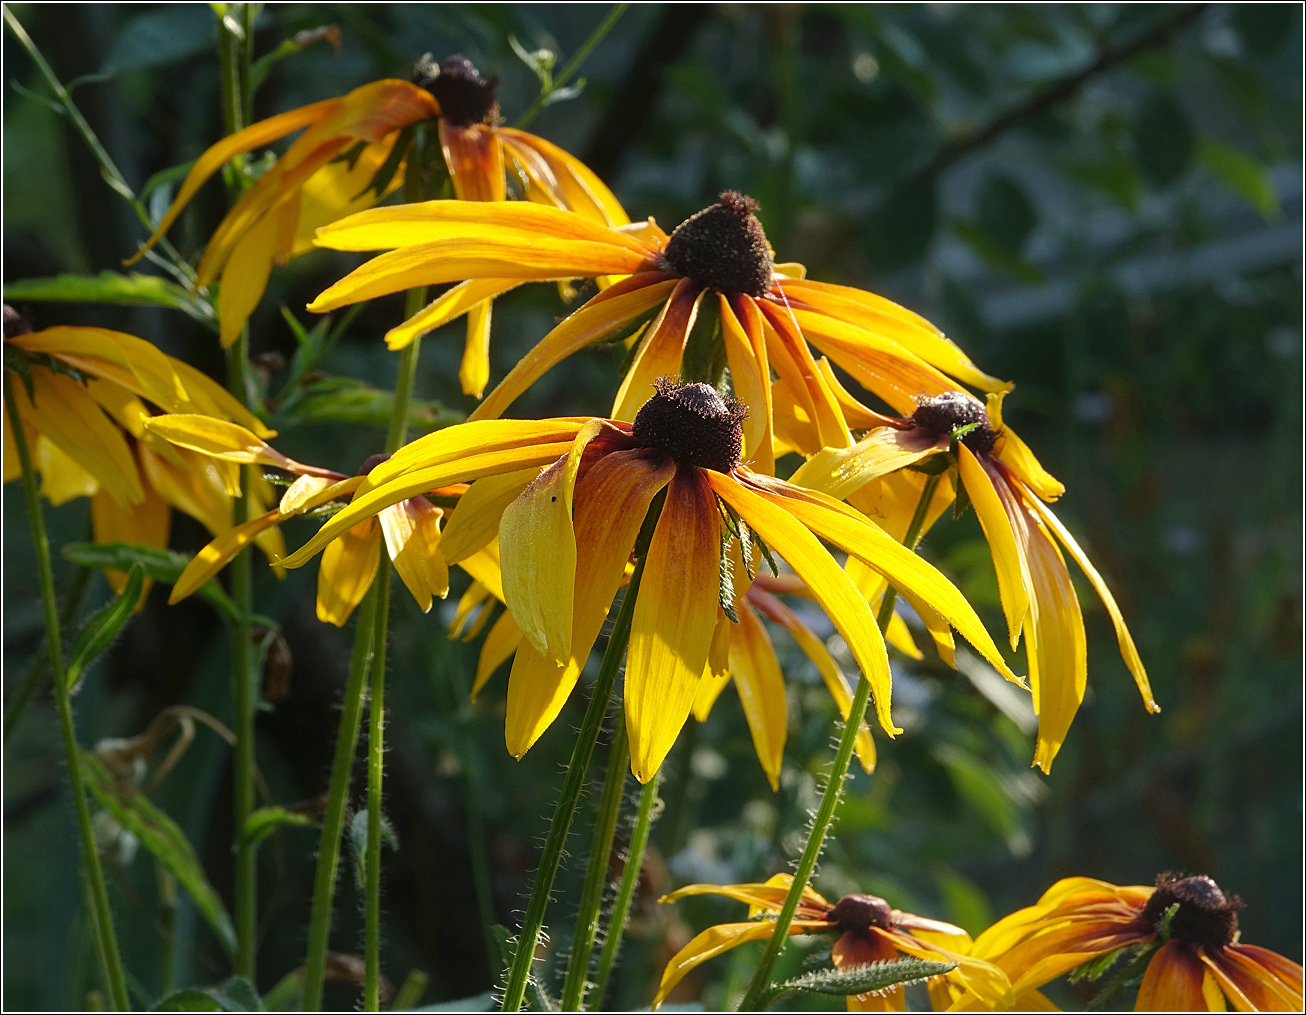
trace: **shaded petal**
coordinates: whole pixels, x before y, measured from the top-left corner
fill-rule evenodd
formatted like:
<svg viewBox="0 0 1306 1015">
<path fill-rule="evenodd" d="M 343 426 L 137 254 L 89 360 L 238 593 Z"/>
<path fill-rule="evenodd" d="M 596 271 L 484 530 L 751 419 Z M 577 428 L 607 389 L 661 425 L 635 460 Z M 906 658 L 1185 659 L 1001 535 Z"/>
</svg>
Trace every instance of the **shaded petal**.
<svg viewBox="0 0 1306 1015">
<path fill-rule="evenodd" d="M 1220 949 L 1204 948 L 1197 949 L 1200 958 L 1225 995 L 1238 1011 L 1301 1011 L 1303 1007 L 1302 967 L 1266 949 L 1238 944 L 1232 944 Z M 1283 976 L 1276 975 L 1276 968 Z"/>
<path fill-rule="evenodd" d="M 480 304 L 516 287 L 519 283 L 495 279 L 472 279 L 453 286 L 415 315 L 386 333 L 385 339 L 388 349 L 397 350 L 410 345 L 414 339 L 451 321 L 475 308 Z M 486 326 L 488 342 L 488 322 Z"/>
<path fill-rule="evenodd" d="M 522 643 L 522 635 L 510 613 L 505 610 L 491 628 L 487 634 L 478 658 L 478 665 L 473 685 L 470 694 L 470 699 L 474 702 L 482 689 L 496 670 L 516 652 Z"/>
<path fill-rule="evenodd" d="M 737 605 L 739 622 L 730 639 L 729 664 L 749 727 L 755 749 L 773 791 L 777 791 L 787 729 L 787 711 L 784 679 L 770 639 L 758 616 L 745 601 Z"/>
<path fill-rule="evenodd" d="M 585 217 L 614 226 L 629 224 L 629 217 L 608 187 L 583 162 L 564 150 L 542 138 L 514 128 L 500 127 L 499 132 L 504 141 L 518 147 L 532 150 L 542 158 L 552 172 L 567 208 Z"/>
<path fill-rule="evenodd" d="M 227 349 L 238 340 L 247 321 L 262 300 L 270 274 L 279 238 L 281 219 L 279 215 L 270 213 L 264 215 L 241 235 L 227 260 L 218 294 L 218 310 L 220 326 L 220 345 Z M 289 205 L 290 211 L 297 212 L 297 206 Z"/>
<path fill-rule="evenodd" d="M 470 308 L 467 313 L 466 336 L 463 358 L 459 370 L 460 385 L 464 394 L 480 398 L 489 379 L 490 371 L 489 349 L 492 309 L 492 301 L 487 300 Z"/>
<path fill-rule="evenodd" d="M 1192 946 L 1172 940 L 1161 947 L 1149 962 L 1138 992 L 1134 1011 L 1208 1011 L 1202 988 L 1203 966 Z"/>
<path fill-rule="evenodd" d="M 378 195 L 371 185 L 376 175 L 391 155 L 398 136 L 396 132 L 382 141 L 368 145 L 352 161 L 344 159 L 327 163 L 310 176 L 300 188 L 295 233 L 288 251 L 280 251 L 281 256 L 297 257 L 314 248 L 314 233 L 320 228 L 332 222 L 371 207 L 402 185 L 404 173 L 402 166 L 393 176 L 383 195 Z"/>
<path fill-rule="evenodd" d="M 658 316 L 644 334 L 637 353 L 619 387 L 610 418 L 632 422 L 637 412 L 654 393 L 654 382 L 663 377 L 679 377 L 686 342 L 695 322 L 704 291 L 690 279 L 682 278 L 677 283 Z"/>
<path fill-rule="evenodd" d="M 981 463 L 965 444 L 958 443 L 957 452 L 959 475 L 974 508 L 990 550 L 997 577 L 999 591 L 1013 651 L 1017 645 L 1025 617 L 1029 609 L 1029 593 L 1032 583 L 1024 558 L 1018 548 L 1011 524 L 995 489 L 995 478 Z"/>
<path fill-rule="evenodd" d="M 540 473 L 537 467 L 479 479 L 471 485 L 459 500 L 443 530 L 441 545 L 446 560 L 451 564 L 457 563 L 491 543 L 497 536 L 503 512 Z"/>
<path fill-rule="evenodd" d="M 277 523 L 278 515 L 276 511 L 271 511 L 224 532 L 200 550 L 187 566 L 173 587 L 169 600 L 170 605 L 177 603 L 197 590 L 218 573 L 240 551 L 254 541 L 261 532 Z"/>
<path fill-rule="evenodd" d="M 836 398 L 826 383 L 824 376 L 816 364 L 798 323 L 790 312 L 768 301 L 754 301 L 769 327 L 766 333 L 769 341 L 773 335 L 776 341 L 767 343 L 771 364 L 781 378 L 797 392 L 803 392 L 806 400 L 799 403 L 809 409 L 822 447 L 845 447 L 853 443 Z"/>
<path fill-rule="evenodd" d="M 883 936 L 878 934 L 864 935 L 844 932 L 834 944 L 831 953 L 832 962 L 836 969 L 851 968 L 879 963 L 895 961 L 898 957 L 897 949 Z M 905 993 L 899 985 L 884 991 L 854 995 L 849 995 L 846 999 L 847 1010 L 851 1012 L 892 1012 L 905 1011 Z"/>
<path fill-rule="evenodd" d="M 96 478 L 42 434 L 37 433 L 32 451 L 33 465 L 40 477 L 40 494 L 56 507 L 80 497 L 95 497 L 100 490 L 100 485 Z M 21 478 L 21 465 L 15 445 L 11 458 L 5 461 L 17 465 L 18 473 L 14 478 Z"/>
<path fill-rule="evenodd" d="M 330 542 L 323 553 L 317 581 L 316 613 L 320 621 L 342 627 L 369 590 L 378 569 L 382 538 L 375 521 L 369 518 Z"/>
<path fill-rule="evenodd" d="M 768 921 L 721 924 L 708 928 L 693 939 L 671 959 L 665 969 L 656 995 L 651 1008 L 656 1009 L 677 984 L 693 969 L 704 962 L 743 943 L 769 938 L 775 928 L 774 920 Z M 810 930 L 808 921 L 794 920 L 789 929 L 789 935 L 804 933 Z"/>
<path fill-rule="evenodd" d="M 836 499 L 842 500 L 874 479 L 912 464 L 932 454 L 948 450 L 948 437 L 937 437 L 922 428 L 900 430 L 880 426 L 855 444 L 841 448 L 827 447 L 811 457 L 788 480 L 792 484 L 820 491 Z"/>
<path fill-rule="evenodd" d="M 423 497 L 413 497 L 381 511 L 378 515 L 388 554 L 396 571 L 423 612 L 429 612 L 434 597 L 443 598 L 447 595 L 449 582 L 448 568 L 439 548 L 441 511 Z"/>
<path fill-rule="evenodd" d="M 188 451 L 172 449 L 182 462 L 180 466 L 155 453 L 151 448 L 142 444 L 137 447 L 138 459 L 149 486 L 173 507 L 194 518 L 215 536 L 231 527 L 233 519 L 232 501 L 226 492 L 213 460 Z"/>
<path fill-rule="evenodd" d="M 144 501 L 125 510 L 103 491 L 91 497 L 91 514 L 94 539 L 97 543 L 121 542 L 160 548 L 167 548 L 170 530 L 170 508 L 153 490 L 147 487 Z M 121 594 L 125 588 L 129 577 L 126 573 L 116 570 L 106 569 L 104 573 L 115 594 Z M 136 611 L 142 609 L 154 580 L 146 577 Z"/>
<path fill-rule="evenodd" d="M 763 473 L 774 473 L 770 371 L 761 316 L 753 299 L 739 297 L 737 308 L 725 294 L 718 293 L 722 337 L 726 352 L 735 397 L 750 408 L 749 416 L 743 421 L 744 459 L 750 466 Z"/>
<path fill-rule="evenodd" d="M 625 683 L 625 708 L 633 774 L 646 784 L 656 773 L 688 717 L 698 683 L 704 671 L 714 630 L 720 578 L 720 520 L 713 494 L 701 470 L 681 466 L 674 475 L 647 554 L 644 573 L 632 619 Z"/>
<path fill-rule="evenodd" d="M 52 356 L 84 372 L 113 383 L 170 411 L 181 411 L 188 394 L 177 369 L 179 362 L 168 357 L 151 344 L 128 334 L 101 328 L 58 326 L 5 339 L 11 344 L 28 351 Z"/>
<path fill-rule="evenodd" d="M 504 201 L 506 197 L 503 151 L 497 136 L 497 128 L 481 124 L 461 126 L 452 123 L 442 116 L 438 121 L 438 133 L 446 165 L 458 200 L 467 201 Z"/>
</svg>

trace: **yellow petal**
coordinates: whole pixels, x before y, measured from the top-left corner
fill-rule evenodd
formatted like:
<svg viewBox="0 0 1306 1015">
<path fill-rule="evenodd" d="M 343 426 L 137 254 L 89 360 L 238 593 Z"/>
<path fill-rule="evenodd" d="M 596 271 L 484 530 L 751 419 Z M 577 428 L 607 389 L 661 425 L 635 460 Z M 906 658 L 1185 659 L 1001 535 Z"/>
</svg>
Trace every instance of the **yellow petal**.
<svg viewBox="0 0 1306 1015">
<path fill-rule="evenodd" d="M 438 430 L 405 445 L 370 471 L 359 493 L 367 493 L 407 472 L 448 463 L 468 456 L 536 444 L 564 442 L 569 445 L 584 423 L 575 419 L 546 419 L 542 420 L 490 420 L 471 422 Z"/>
<path fill-rule="evenodd" d="M 603 421 L 592 420 L 580 429 L 567 455 L 542 472 L 503 512 L 499 533 L 505 600 L 527 642 L 549 660 L 561 664 L 570 659 L 573 599 L 569 593 L 576 580 L 576 538 L 572 520 L 573 492 L 584 448 L 602 431 Z"/>
<path fill-rule="evenodd" d="M 297 257 L 312 249 L 315 232 L 325 225 L 373 206 L 382 198 L 370 187 L 374 178 L 391 154 L 398 135 L 397 133 L 380 142 L 367 145 L 352 162 L 345 159 L 331 162 L 321 167 L 301 186 L 295 235 L 291 245 L 290 256 Z M 403 184 L 403 169 L 395 173 L 386 191 L 387 195 Z"/>
<path fill-rule="evenodd" d="M 170 505 L 197 520 L 215 537 L 232 526 L 233 517 L 232 502 L 226 492 L 212 460 L 189 451 L 173 449 L 165 442 L 164 446 L 172 450 L 180 464 L 166 459 L 143 444 L 137 447 L 138 457 L 149 486 Z"/>
<path fill-rule="evenodd" d="M 745 463 L 764 474 L 774 473 L 770 371 L 760 313 L 751 299 L 738 300 L 738 312 L 727 295 L 718 293 L 722 333 L 735 397 L 750 408 L 749 416 L 743 421 Z"/>
<path fill-rule="evenodd" d="M 170 414 L 148 418 L 145 422 L 147 430 L 179 446 L 231 462 L 264 465 L 296 472 L 303 471 L 303 467 L 275 450 L 244 427 L 234 423 L 208 416 L 189 414 Z"/>
<path fill-rule="evenodd" d="M 285 491 L 278 502 L 278 511 L 281 518 L 292 517 L 311 509 L 309 505 L 316 506 L 318 498 L 326 491 L 338 485 L 327 477 L 305 475 L 297 478 Z M 361 484 L 361 477 L 355 477 L 356 481 L 352 484 L 354 488 Z"/>
<path fill-rule="evenodd" d="M 555 186 L 550 190 L 566 202 L 560 207 L 566 207 L 584 217 L 612 226 L 629 224 L 629 217 L 607 186 L 582 162 L 562 149 L 539 137 L 513 128 L 501 127 L 499 132 L 506 145 L 512 146 L 515 155 L 527 163 L 526 152 L 532 152 L 539 156 L 552 176 Z M 537 171 L 531 174 L 532 182 L 536 184 L 540 175 Z"/>
<path fill-rule="evenodd" d="M 225 267 L 218 294 L 218 307 L 220 326 L 220 344 L 227 349 L 238 340 L 247 321 L 262 300 L 270 274 L 278 237 L 280 218 L 274 214 L 266 214 L 242 235 L 234 247 Z"/>
<path fill-rule="evenodd" d="M 690 332 L 693 327 L 704 292 L 697 284 L 687 278 L 679 280 L 657 318 L 645 333 L 636 355 L 619 387 L 610 418 L 631 422 L 640 408 L 654 393 L 654 384 L 660 377 L 679 377 L 684 350 Z"/>
<path fill-rule="evenodd" d="M 598 340 L 667 299 L 678 283 L 657 273 L 648 273 L 649 277 L 665 280 L 646 285 L 637 277 L 612 287 L 590 301 L 559 324 L 516 364 L 503 380 L 470 416 L 470 420 L 489 420 L 501 415 L 513 401 L 548 370 L 578 350 Z"/>
<path fill-rule="evenodd" d="M 806 405 L 810 406 L 820 444 L 825 447 L 846 447 L 853 443 L 836 398 L 814 360 L 799 323 L 791 312 L 764 301 L 757 304 L 768 326 L 766 332 L 771 363 L 777 374 L 797 391 L 801 389 L 806 395 Z"/>
<path fill-rule="evenodd" d="M 444 157 L 457 199 L 464 201 L 504 201 L 506 197 L 503 152 L 497 134 L 497 128 L 481 124 L 462 126 L 451 123 L 448 118 L 442 117 L 438 120 L 438 132 Z"/>
<path fill-rule="evenodd" d="M 342 627 L 368 591 L 378 570 L 382 538 L 377 525 L 371 518 L 344 533 L 328 545 L 322 556 L 317 584 L 316 614 L 320 621 Z"/>
<path fill-rule="evenodd" d="M 469 698 L 474 702 L 482 689 L 496 670 L 517 651 L 522 642 L 522 636 L 513 619 L 511 613 L 505 610 L 488 632 L 479 656 L 477 670 Z"/>
<path fill-rule="evenodd" d="M 539 469 L 532 468 L 479 479 L 461 496 L 442 532 L 441 547 L 447 563 L 458 563 L 490 544 L 496 538 L 503 512 L 539 474 Z"/>
<path fill-rule="evenodd" d="M 480 304 L 516 287 L 518 283 L 496 279 L 472 279 L 453 286 L 415 315 L 385 334 L 387 349 L 396 350 L 406 347 L 415 339 L 463 315 Z M 488 342 L 488 314 L 485 341 Z"/>
<path fill-rule="evenodd" d="M 697 966 L 714 957 L 743 943 L 769 938 L 776 928 L 774 919 L 754 922 L 720 924 L 703 931 L 671 959 L 665 969 L 652 1005 L 655 1011 L 680 980 Z M 794 920 L 789 929 L 790 935 L 810 932 L 812 921 Z M 819 927 L 823 929 L 826 925 L 820 922 Z"/>
<path fill-rule="evenodd" d="M 88 374 L 111 382 L 170 411 L 177 411 L 188 395 L 176 368 L 178 362 L 165 355 L 150 343 L 124 333 L 100 328 L 59 326 L 14 337 L 8 342 L 28 351 L 52 356 Z"/>
<path fill-rule="evenodd" d="M 94 497 L 100 489 L 99 481 L 42 434 L 37 434 L 33 454 L 33 464 L 40 477 L 40 493 L 55 507 L 80 497 Z M 8 461 L 18 462 L 16 448 Z"/>
<path fill-rule="evenodd" d="M 271 511 L 224 532 L 200 550 L 187 566 L 175 584 L 169 599 L 169 605 L 174 604 L 191 595 L 219 572 L 238 553 L 252 542 L 264 530 L 276 524 L 278 520 L 277 512 Z"/>
<path fill-rule="evenodd" d="M 498 552 L 497 542 L 488 546 L 459 562 L 459 565 L 492 595 L 498 602 L 503 602 L 502 576 Z"/>
<path fill-rule="evenodd" d="M 959 474 L 989 544 L 997 576 L 1000 596 L 1014 651 L 1029 605 L 1028 590 L 1032 583 L 1023 565 L 1023 558 L 1017 548 L 1011 524 L 995 490 L 995 482 L 1004 482 L 993 476 L 964 444 L 958 442 L 957 451 Z"/>
<path fill-rule="evenodd" d="M 574 526 L 583 536 L 577 544 L 571 659 L 564 666 L 545 659 L 524 640 L 518 650 L 509 683 L 505 737 L 509 753 L 520 759 L 558 714 L 576 682 L 607 617 L 608 610 L 623 577 L 632 548 L 652 498 L 670 481 L 675 467 L 661 454 L 641 450 L 612 453 L 597 461 L 578 485 Z"/>
<path fill-rule="evenodd" d="M 739 621 L 730 642 L 730 668 L 747 719 L 755 750 L 774 792 L 778 789 L 787 729 L 787 711 L 784 679 L 770 639 L 758 616 L 744 601 L 737 606 Z"/>
<path fill-rule="evenodd" d="M 842 448 L 825 448 L 807 460 L 789 479 L 792 484 L 816 490 L 841 500 L 876 478 L 915 463 L 928 456 L 948 449 L 948 438 L 934 436 L 922 428 L 904 430 L 882 427 L 873 430 L 855 444 Z"/>
<path fill-rule="evenodd" d="M 490 372 L 489 349 L 491 322 L 492 301 L 486 300 L 468 309 L 467 315 L 466 339 L 463 359 L 459 371 L 459 380 L 464 394 L 480 398 L 488 381 Z"/>
<path fill-rule="evenodd" d="M 448 591 L 449 578 L 447 565 L 439 550 L 441 512 L 423 497 L 410 498 L 380 512 L 378 516 L 388 553 L 396 571 L 423 612 L 429 612 L 434 597 L 444 598 Z"/>
<path fill-rule="evenodd" d="M 923 660 L 924 655 L 916 644 L 907 624 L 898 612 L 894 611 L 891 615 L 884 634 L 887 643 L 908 657 L 918 661 Z"/>
<path fill-rule="evenodd" d="M 94 540 L 98 543 L 120 542 L 166 549 L 168 544 L 171 514 L 169 506 L 156 494 L 147 488 L 144 502 L 124 511 L 108 494 L 101 492 L 91 498 L 91 512 Z M 106 569 L 104 573 L 115 594 L 121 594 L 126 586 L 129 576 L 121 571 Z M 136 610 L 141 611 L 154 580 L 146 578 Z"/>
</svg>

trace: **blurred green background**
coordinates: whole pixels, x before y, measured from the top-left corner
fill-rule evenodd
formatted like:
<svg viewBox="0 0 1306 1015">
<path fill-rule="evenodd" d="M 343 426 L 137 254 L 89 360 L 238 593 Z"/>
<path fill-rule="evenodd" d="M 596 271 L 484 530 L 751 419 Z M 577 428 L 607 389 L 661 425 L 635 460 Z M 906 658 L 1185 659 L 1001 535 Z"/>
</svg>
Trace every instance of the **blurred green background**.
<svg viewBox="0 0 1306 1015">
<path fill-rule="evenodd" d="M 881 292 L 937 322 L 987 371 L 1017 381 L 1006 416 L 1069 491 L 1057 508 L 1120 596 L 1164 711 L 1146 716 L 1092 590 L 1080 586 L 1089 632 L 1089 695 L 1049 779 L 1030 769 L 1032 714 L 983 668 L 895 659 L 895 709 L 906 734 L 881 746 L 880 768 L 855 777 L 815 884 L 830 898 L 859 889 L 976 932 L 1068 874 L 1145 884 L 1164 869 L 1209 874 L 1244 899 L 1243 939 L 1302 958 L 1301 236 L 1302 52 L 1298 5 L 647 5 L 633 6 L 583 66 L 580 96 L 548 107 L 531 128 L 589 161 L 637 219 L 652 214 L 668 230 L 728 186 L 754 195 L 779 260 L 805 262 L 812 276 Z M 424 617 L 397 591 L 391 654 L 388 809 L 400 847 L 386 856 L 384 970 L 397 983 L 413 968 L 430 974 L 425 1003 L 480 994 L 492 985 L 486 926 L 518 920 L 582 694 L 520 764 L 502 746 L 502 672 L 474 706 L 465 700 L 479 646 L 445 638 L 464 575 L 447 601 Z M 767 788 L 733 690 L 673 751 L 632 927 L 607 1003 L 646 1006 L 663 961 L 693 933 L 740 910 L 710 901 L 657 907 L 657 895 L 686 882 L 762 880 L 796 856 L 834 728 L 828 695 L 791 641 L 773 631 L 791 689 L 791 726 L 780 793 Z M 11 5 L 24 23 L 132 185 L 195 156 L 221 135 L 213 16 L 206 4 Z M 539 83 L 509 42 L 571 56 L 606 12 L 598 5 L 271 4 L 259 18 L 256 54 L 303 29 L 338 24 L 341 51 L 320 44 L 277 65 L 256 98 L 256 114 L 269 115 L 407 70 L 422 53 L 462 53 L 496 76 L 508 123 L 532 101 Z M 4 1007 L 79 1007 L 96 977 L 53 707 L 39 698 L 4 753 Z M 4 35 L 4 281 L 117 268 L 144 235 L 67 123 L 40 99 L 48 93 L 20 46 Z M 230 720 L 225 630 L 200 601 L 169 608 L 159 588 L 76 699 L 81 743 L 138 734 L 162 708 L 184 702 Z M 259 716 L 259 762 L 275 801 L 294 804 L 324 791 L 351 636 L 313 619 L 313 567 L 277 582 L 260 562 L 256 603 L 281 623 L 293 662 L 288 693 Z M 219 893 L 230 893 L 230 751 L 204 729 L 154 799 L 184 827 Z M 261 989 L 302 962 L 315 843 L 312 832 L 289 827 L 262 847 Z M 384 442 L 385 397 L 357 393 L 347 422 L 338 401 L 284 429 L 277 446 L 299 459 L 352 471 Z M 109 868 L 119 932 L 140 1005 L 157 993 L 161 960 L 156 873 L 145 851 Z M 5 488 L 4 661 L 8 697 L 43 635 L 20 489 Z M 97 324 L 131 331 L 221 377 L 215 336 L 180 313 L 148 308 L 28 304 L 36 325 Z M 312 324 L 302 305 L 358 259 L 319 251 L 277 271 L 253 326 L 253 353 L 290 355 L 296 345 L 279 307 Z M 569 359 L 515 407 L 521 415 L 607 412 L 620 354 L 601 348 Z M 939 524 L 921 550 L 952 576 L 996 632 L 1002 627 L 992 566 L 973 515 Z M 379 339 L 402 312 L 398 297 L 368 306 L 325 362 L 326 371 L 389 389 L 396 364 Z M 554 286 L 530 286 L 495 305 L 494 381 L 566 311 Z M 223 952 L 188 902 L 178 915 L 177 979 L 182 985 L 225 978 Z M 460 324 L 424 345 L 417 396 L 459 412 Z M 744 987 L 756 954 L 743 949 L 702 968 L 683 993 L 713 1008 Z M 565 954 L 592 812 L 583 811 L 550 919 L 554 959 Z M 346 846 L 333 947 L 361 953 L 361 903 Z M 193 255 L 223 212 L 221 186 L 211 185 L 171 235 Z M 88 537 L 85 501 L 49 512 L 55 545 Z M 206 540 L 199 526 L 177 515 L 172 545 L 191 553 Z M 328 1002 L 352 1008 L 357 988 L 329 985 Z M 82 613 L 110 595 L 97 574 Z"/>
</svg>

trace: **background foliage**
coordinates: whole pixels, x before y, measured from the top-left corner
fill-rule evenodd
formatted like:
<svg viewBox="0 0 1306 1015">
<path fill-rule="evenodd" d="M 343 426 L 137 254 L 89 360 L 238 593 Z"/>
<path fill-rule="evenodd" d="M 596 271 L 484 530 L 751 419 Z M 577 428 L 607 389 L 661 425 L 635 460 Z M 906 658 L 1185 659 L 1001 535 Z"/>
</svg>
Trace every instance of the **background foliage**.
<svg viewBox="0 0 1306 1015">
<path fill-rule="evenodd" d="M 974 662 L 956 671 L 895 658 L 895 704 L 906 735 L 882 747 L 880 769 L 854 779 L 816 883 L 830 898 L 857 888 L 976 931 L 1070 873 L 1143 884 L 1164 869 L 1208 873 L 1245 899 L 1244 938 L 1301 958 L 1301 30 L 1297 5 L 769 5 L 635 5 L 584 66 L 580 97 L 547 108 L 531 128 L 577 153 L 610 182 L 633 216 L 653 215 L 668 228 L 730 186 L 753 194 L 780 259 L 804 261 L 813 277 L 866 286 L 938 322 L 988 371 L 1018 381 L 1007 416 L 1069 490 L 1059 510 L 1117 589 L 1165 711 L 1146 716 L 1090 593 L 1090 696 L 1049 779 L 1033 773 L 1030 709 Z M 488 924 L 515 920 L 582 698 L 519 764 L 502 749 L 502 674 L 473 707 L 466 698 L 478 646 L 445 638 L 459 587 L 426 618 L 397 592 L 392 645 L 388 811 L 400 848 L 387 854 L 385 970 L 397 982 L 415 967 L 431 975 L 425 1001 L 477 995 L 492 985 Z M 780 793 L 769 792 L 732 691 L 672 753 L 632 931 L 608 1002 L 644 1006 L 661 964 L 688 935 L 734 909 L 709 901 L 658 908 L 657 895 L 684 882 L 764 879 L 796 855 L 832 730 L 832 710 L 811 665 L 777 632 L 791 690 L 791 729 Z M 14 9 L 55 68 L 133 186 L 196 155 L 221 134 L 212 16 L 206 5 L 15 5 Z M 406 70 L 423 52 L 461 52 L 495 75 L 509 123 L 539 87 L 509 42 L 571 55 L 604 12 L 590 5 L 269 5 L 259 23 L 258 54 L 302 29 L 338 24 L 340 52 L 321 43 L 277 65 L 256 99 L 266 116 Z M 5 748 L 5 1007 L 79 1007 L 95 977 L 52 707 L 39 699 Z M 143 236 L 67 124 L 38 98 L 43 89 L 21 49 L 4 37 L 4 281 L 117 268 Z M 87 675 L 77 702 L 81 744 L 139 733 L 162 708 L 182 703 L 228 717 L 226 641 L 213 610 L 194 599 L 171 609 L 159 587 L 112 651 Z M 259 716 L 259 762 L 274 801 L 288 805 L 323 792 L 350 636 L 313 619 L 313 567 L 278 582 L 262 568 L 255 601 L 281 624 L 292 661 L 288 692 Z M 219 895 L 230 891 L 229 748 L 203 729 L 152 799 L 182 827 Z M 302 961 L 314 834 L 289 826 L 262 846 L 263 930 L 258 986 L 265 990 Z M 384 440 L 385 397 L 324 385 L 310 407 L 277 420 L 287 454 L 350 472 Z M 150 308 L 31 304 L 36 324 L 94 323 L 133 332 L 220 376 L 215 335 L 183 313 Z M 4 687 L 11 693 L 42 635 L 19 489 L 5 488 Z M 141 1004 L 159 989 L 159 885 L 144 851 L 111 867 L 121 940 Z M 296 344 L 278 305 L 311 327 L 303 304 L 354 260 L 318 251 L 277 272 L 253 327 L 253 348 L 275 381 Z M 599 348 L 555 369 L 517 409 L 523 414 L 603 413 L 611 403 L 618 352 Z M 999 630 L 993 567 L 973 516 L 939 525 L 923 546 Z M 390 388 L 396 363 L 379 338 L 401 315 L 397 298 L 370 304 L 324 361 L 325 372 Z M 554 288 L 536 285 L 499 302 L 494 353 L 496 378 L 566 310 Z M 455 379 L 462 338 L 457 324 L 426 344 L 417 389 L 431 426 L 440 407 L 469 410 Z M 222 980 L 227 960 L 203 916 L 184 898 L 178 914 L 178 983 Z M 710 1008 L 744 986 L 755 956 L 742 948 L 687 983 Z M 216 184 L 173 234 L 184 252 L 195 252 L 222 213 Z M 87 538 L 90 516 L 83 500 L 50 513 L 56 545 Z M 362 935 L 352 878 L 345 876 L 334 941 L 344 951 Z M 205 540 L 198 526 L 178 516 L 173 546 L 189 554 Z M 569 911 L 552 910 L 555 954 L 565 949 Z M 90 614 L 110 595 L 97 573 L 81 611 Z M 580 845 L 560 887 L 575 898 Z M 354 988 L 328 987 L 328 1003 L 352 1005 Z M 170 197 L 168 183 L 147 199 L 157 215 Z"/>
</svg>

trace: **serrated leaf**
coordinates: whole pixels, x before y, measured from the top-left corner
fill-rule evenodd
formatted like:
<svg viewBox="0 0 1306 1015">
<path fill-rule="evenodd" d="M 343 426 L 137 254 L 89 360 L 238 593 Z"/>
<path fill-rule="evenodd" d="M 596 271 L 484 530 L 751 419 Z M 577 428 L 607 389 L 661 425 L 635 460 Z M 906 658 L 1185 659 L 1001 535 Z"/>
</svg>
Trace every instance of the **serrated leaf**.
<svg viewBox="0 0 1306 1015">
<path fill-rule="evenodd" d="M 136 273 L 124 274 L 106 270 L 97 275 L 63 274 L 50 278 L 21 280 L 4 284 L 4 301 L 91 303 L 140 306 L 158 306 L 181 311 L 209 326 L 215 326 L 216 317 L 213 307 L 205 300 L 191 293 L 178 284 L 162 277 Z"/>
<path fill-rule="evenodd" d="M 123 592 L 112 602 L 91 616 L 83 626 L 74 641 L 66 674 L 66 683 L 70 691 L 75 689 L 84 670 L 109 647 L 132 615 L 141 597 L 144 581 L 144 568 L 137 562 L 131 566 Z"/>
<path fill-rule="evenodd" d="M 770 1003 L 786 995 L 799 992 L 846 996 L 878 992 L 899 985 L 915 982 L 952 971 L 958 964 L 909 958 L 896 961 L 837 969 L 818 970 L 783 982 L 772 987 L 766 999 Z"/>
<path fill-rule="evenodd" d="M 278 806 L 270 806 L 257 809 L 248 816 L 244 828 L 244 840 L 251 845 L 259 843 L 281 827 L 287 825 L 306 827 L 312 827 L 317 824 L 307 815 Z"/>
<path fill-rule="evenodd" d="M 179 826 L 144 794 L 135 793 L 125 798 L 120 796 L 113 778 L 94 754 L 81 750 L 79 760 L 84 779 L 97 800 L 125 828 L 130 831 L 161 865 L 168 870 L 187 891 L 227 952 L 234 955 L 236 948 L 236 938 L 233 924 L 218 894 L 209 883 L 197 856 Z"/>
<path fill-rule="evenodd" d="M 145 576 L 165 584 L 175 584 L 189 562 L 189 558 L 173 551 L 137 544 L 116 542 L 112 543 L 72 543 L 63 547 L 62 554 L 69 561 L 88 567 L 129 572 L 137 563 L 141 566 Z M 213 606 L 227 619 L 234 622 L 241 616 L 239 609 L 214 581 L 210 580 L 197 593 Z"/>
</svg>

